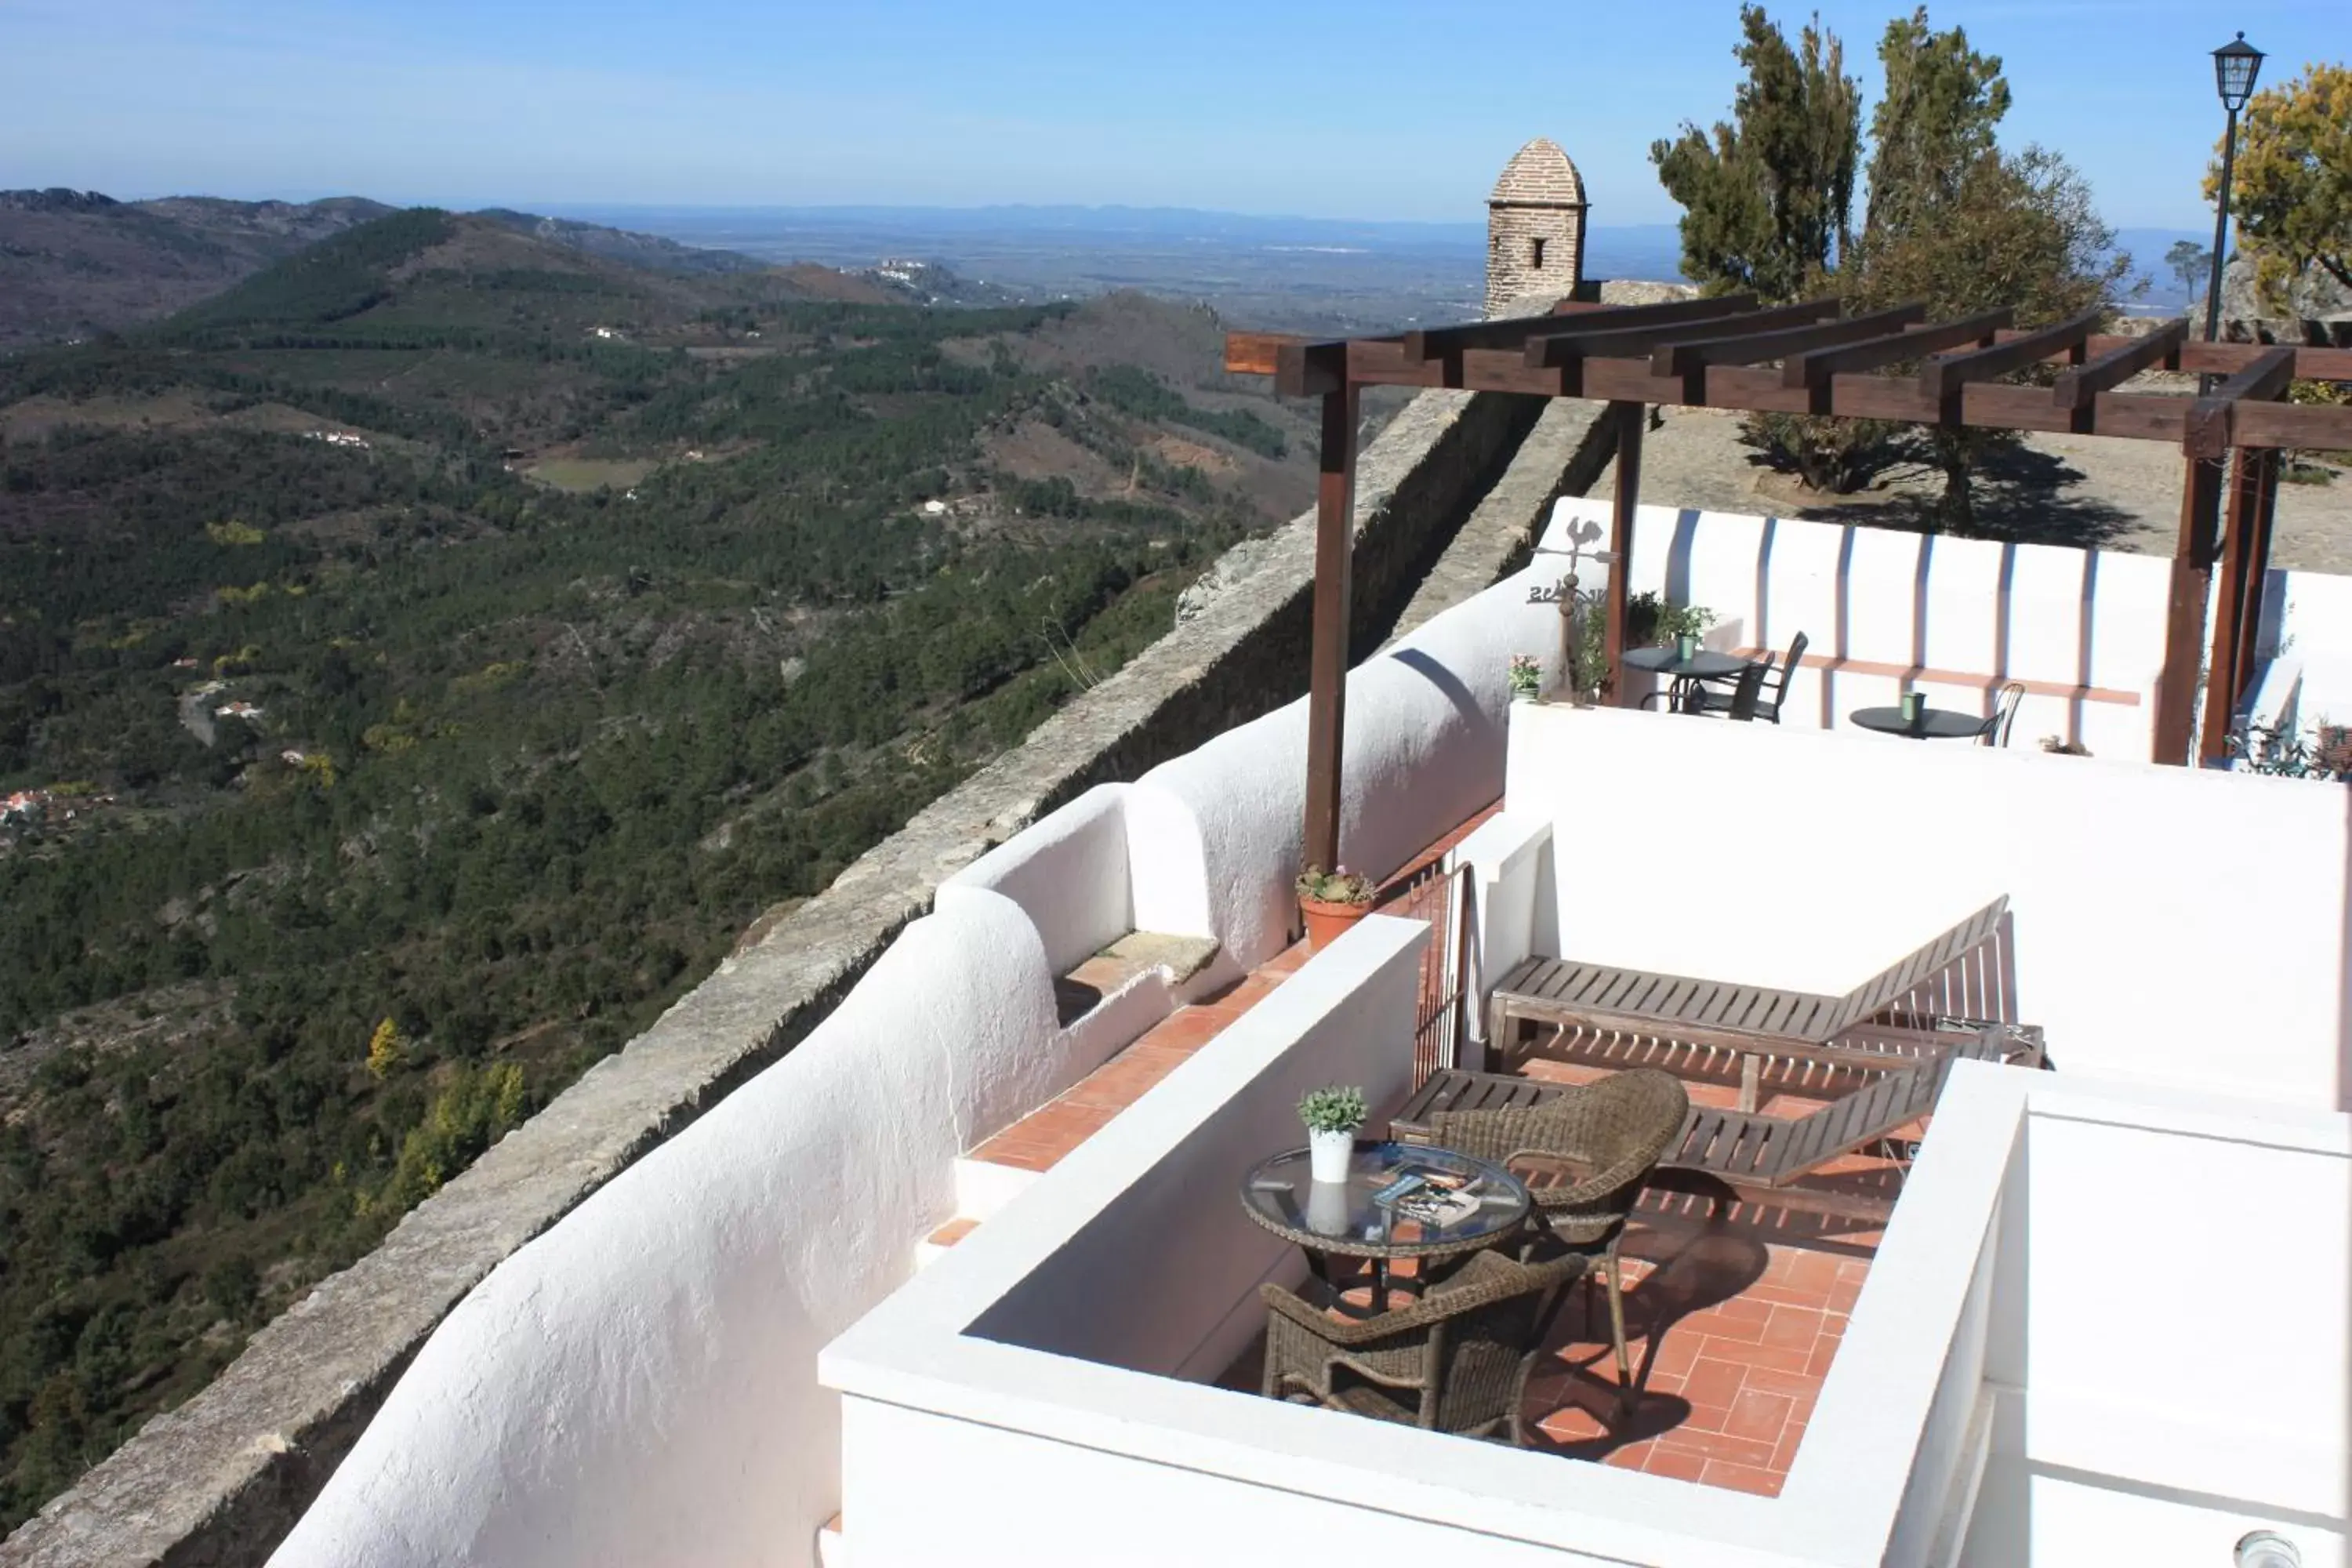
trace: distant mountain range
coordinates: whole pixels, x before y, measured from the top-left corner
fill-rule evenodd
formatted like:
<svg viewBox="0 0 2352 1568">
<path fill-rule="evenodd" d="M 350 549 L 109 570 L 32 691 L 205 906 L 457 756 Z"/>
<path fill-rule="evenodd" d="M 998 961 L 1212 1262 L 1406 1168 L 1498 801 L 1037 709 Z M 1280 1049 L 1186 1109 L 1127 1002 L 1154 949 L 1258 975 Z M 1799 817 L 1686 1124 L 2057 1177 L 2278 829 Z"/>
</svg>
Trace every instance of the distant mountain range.
<svg viewBox="0 0 2352 1568">
<path fill-rule="evenodd" d="M 970 206 L 575 206 L 547 216 L 507 208 L 485 209 L 481 218 L 599 258 L 678 276 L 721 276 L 798 264 L 810 292 L 929 304 L 991 305 L 1089 296 L 1127 288 L 1212 304 L 1234 322 L 1305 331 L 1360 331 L 1476 315 L 1481 304 L 1485 229 L 1481 223 L 1392 222 L 1259 216 L 1178 207 L 1025 205 Z M 187 306 L 309 245 L 394 210 L 366 198 L 342 197 L 300 204 L 182 197 L 123 203 L 97 193 L 57 189 L 0 192 L 0 349 L 121 330 Z M 1671 279 L 1679 275 L 1680 247 L 1676 225 L 1597 226 L 1587 232 L 1586 277 Z M 2184 292 L 2163 270 L 2163 252 L 2188 232 L 2138 227 L 2118 234 L 2147 285 L 2133 310 L 2170 314 Z"/>
<path fill-rule="evenodd" d="M 239 203 L 192 196 L 122 204 L 93 191 L 0 191 L 0 348 L 107 330 L 157 318 L 215 293 L 308 245 L 393 211 L 388 205 L 359 198 L 339 198 L 298 205 L 280 202 Z"/>
<path fill-rule="evenodd" d="M 125 203 L 99 193 L 55 189 L 0 191 L 0 349 L 93 335 L 157 320 L 228 289 L 278 260 L 397 209 L 365 198 L 341 197 L 299 204 L 182 196 Z M 772 261 L 579 221 L 499 208 L 475 215 L 489 223 L 584 254 L 645 270 L 688 277 L 763 271 Z M 808 292 L 874 302 L 919 301 L 926 291 L 879 279 L 866 288 L 812 277 Z"/>
</svg>

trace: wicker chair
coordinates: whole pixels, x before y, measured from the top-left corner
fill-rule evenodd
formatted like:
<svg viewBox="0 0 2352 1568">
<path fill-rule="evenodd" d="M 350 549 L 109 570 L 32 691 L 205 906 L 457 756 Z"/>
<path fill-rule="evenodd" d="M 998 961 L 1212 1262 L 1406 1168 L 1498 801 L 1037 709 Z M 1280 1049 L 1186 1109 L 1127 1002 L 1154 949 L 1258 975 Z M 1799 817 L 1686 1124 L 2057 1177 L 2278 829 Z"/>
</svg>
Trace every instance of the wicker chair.
<svg viewBox="0 0 2352 1568">
<path fill-rule="evenodd" d="M 1572 1253 L 1529 1264 L 1487 1250 L 1475 1254 L 1412 1305 L 1359 1321 L 1340 1321 L 1274 1283 L 1259 1288 L 1269 1310 L 1262 1392 L 1269 1398 L 1306 1398 L 1329 1408 L 1464 1436 L 1487 1436 L 1502 1428 L 1515 1447 L 1523 1443 L 1520 1413 L 1526 1383 L 1562 1286 L 1586 1268 L 1589 1260 Z"/>
<path fill-rule="evenodd" d="M 1631 1402 L 1633 1387 L 1622 1306 L 1620 1246 L 1628 1217 L 1648 1177 L 1681 1134 L 1688 1111 L 1688 1095 L 1679 1079 L 1659 1069 L 1628 1069 L 1530 1108 L 1438 1112 L 1430 1119 L 1431 1140 L 1439 1146 L 1507 1165 L 1529 1183 L 1537 1215 L 1570 1255 L 1599 1263 L 1606 1288 L 1622 1400 Z"/>
</svg>

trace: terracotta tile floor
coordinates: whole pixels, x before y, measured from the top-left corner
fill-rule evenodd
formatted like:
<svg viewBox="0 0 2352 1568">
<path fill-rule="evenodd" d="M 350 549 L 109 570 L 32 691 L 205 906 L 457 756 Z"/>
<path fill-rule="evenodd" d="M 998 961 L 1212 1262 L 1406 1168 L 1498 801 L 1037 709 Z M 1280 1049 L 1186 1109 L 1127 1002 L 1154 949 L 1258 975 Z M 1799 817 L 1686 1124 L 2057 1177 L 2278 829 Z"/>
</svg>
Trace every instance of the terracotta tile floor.
<svg viewBox="0 0 2352 1568">
<path fill-rule="evenodd" d="M 1041 1172 L 1048 1169 L 1141 1096 L 1303 965 L 1309 955 L 1304 942 L 1297 943 L 1213 998 L 1179 1009 L 1064 1093 L 976 1147 L 971 1159 Z"/>
<path fill-rule="evenodd" d="M 1529 1383 L 1524 1415 L 1532 1447 L 1678 1479 L 1769 1495 L 1780 1490 L 1866 1273 L 1871 1237 L 1843 1242 L 1843 1253 L 1776 1241 L 1738 1218 L 1717 1224 L 1646 1215 L 1627 1237 L 1627 1329 L 1638 1396 L 1630 1414 L 1622 1415 L 1605 1301 L 1599 1293 L 1572 1289 Z"/>
</svg>

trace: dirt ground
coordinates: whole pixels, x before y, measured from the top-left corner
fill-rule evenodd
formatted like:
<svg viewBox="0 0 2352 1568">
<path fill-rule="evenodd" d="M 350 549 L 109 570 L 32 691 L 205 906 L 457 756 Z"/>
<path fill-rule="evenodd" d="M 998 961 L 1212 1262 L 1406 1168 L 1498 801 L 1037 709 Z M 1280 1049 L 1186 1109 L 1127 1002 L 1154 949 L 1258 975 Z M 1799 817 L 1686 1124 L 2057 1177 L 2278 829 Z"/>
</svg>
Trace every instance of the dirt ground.
<svg viewBox="0 0 2352 1568">
<path fill-rule="evenodd" d="M 1979 475 L 1977 489 L 1978 532 L 2018 541 L 2117 549 L 2169 557 L 2177 536 L 2184 464 L 2179 450 L 2164 442 L 2035 433 L 1991 471 Z M 1939 472 L 1913 466 L 1886 475 L 1881 489 L 1844 497 L 1815 497 L 1759 463 L 1758 453 L 1740 440 L 1740 416 L 1712 410 L 1668 409 L 1643 443 L 1642 490 L 1645 501 L 1709 510 L 1918 527 L 1927 520 L 1944 485 Z M 2352 470 L 2337 468 L 2327 484 L 2282 484 L 2277 500 L 2273 566 L 2352 574 Z M 1613 492 L 1613 465 L 1591 493 L 1603 497 Z"/>
</svg>

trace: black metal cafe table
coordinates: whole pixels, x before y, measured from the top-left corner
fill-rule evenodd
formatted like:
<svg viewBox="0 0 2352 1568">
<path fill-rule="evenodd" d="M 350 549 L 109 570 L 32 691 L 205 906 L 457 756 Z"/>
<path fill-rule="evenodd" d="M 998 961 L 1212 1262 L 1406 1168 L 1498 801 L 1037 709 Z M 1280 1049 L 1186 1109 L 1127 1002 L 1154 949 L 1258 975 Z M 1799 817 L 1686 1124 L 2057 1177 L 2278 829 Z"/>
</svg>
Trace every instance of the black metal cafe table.
<svg viewBox="0 0 2352 1568">
<path fill-rule="evenodd" d="M 1701 680 L 1735 677 L 1752 661 L 1705 648 L 1696 649 L 1689 658 L 1684 659 L 1675 645 L 1662 645 L 1627 649 L 1622 656 L 1623 666 L 1669 679 L 1670 705 L 1677 711 L 1688 710 L 1691 689 Z"/>
<path fill-rule="evenodd" d="M 1899 706 L 1861 708 L 1852 712 L 1849 719 L 1855 726 L 1883 733 L 1914 739 L 1969 739 L 1982 736 L 1988 722 L 1984 717 L 1933 708 L 1922 708 L 1916 719 L 1906 719 Z"/>
</svg>

